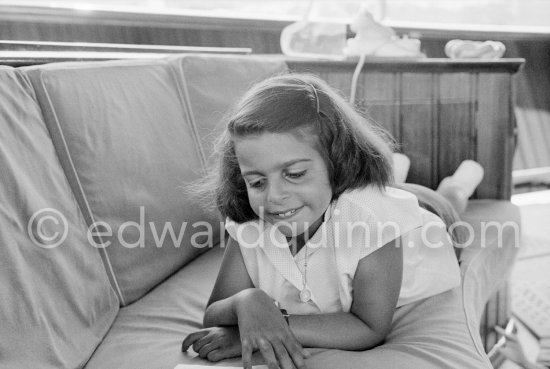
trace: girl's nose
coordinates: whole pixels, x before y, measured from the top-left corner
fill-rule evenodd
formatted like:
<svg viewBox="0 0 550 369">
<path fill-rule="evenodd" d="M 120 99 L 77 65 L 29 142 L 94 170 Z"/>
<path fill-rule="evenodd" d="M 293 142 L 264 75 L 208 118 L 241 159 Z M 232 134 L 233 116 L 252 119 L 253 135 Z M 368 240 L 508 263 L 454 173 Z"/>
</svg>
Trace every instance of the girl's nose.
<svg viewBox="0 0 550 369">
<path fill-rule="evenodd" d="M 273 181 L 268 184 L 267 195 L 267 201 L 271 203 L 279 204 L 280 203 L 289 197 L 289 194 L 284 183 L 277 181 L 273 182 Z"/>
</svg>

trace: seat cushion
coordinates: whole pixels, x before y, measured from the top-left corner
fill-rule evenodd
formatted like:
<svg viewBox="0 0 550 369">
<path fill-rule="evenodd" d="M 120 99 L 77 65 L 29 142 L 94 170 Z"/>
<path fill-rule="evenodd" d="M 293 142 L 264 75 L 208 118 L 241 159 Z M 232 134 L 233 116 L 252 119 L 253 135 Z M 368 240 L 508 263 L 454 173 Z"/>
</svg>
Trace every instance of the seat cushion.
<svg viewBox="0 0 550 369">
<path fill-rule="evenodd" d="M 398 308 L 395 312 L 392 329 L 384 344 L 371 350 L 360 352 L 354 352 L 334 350 L 322 350 L 308 360 L 308 368 L 325 369 L 342 368 L 344 362 L 346 368 L 368 369 L 385 368 L 492 368 L 484 352 L 479 350 L 474 341 L 479 338 L 473 337 L 467 325 L 467 321 L 464 311 L 465 304 L 462 299 L 462 291 L 460 287 L 453 290 Z"/>
<path fill-rule="evenodd" d="M 0 192 L 0 368 L 78 368 L 84 365 L 107 332 L 117 313 L 119 303 L 111 287 L 98 250 L 87 241 L 87 228 L 57 156 L 30 83 L 21 72 L 12 69 L 0 67 L 0 171 L 2 184 Z"/>
<path fill-rule="evenodd" d="M 188 334 L 200 328 L 204 309 L 215 280 L 221 260 L 222 249 L 210 251 L 193 261 L 175 275 L 138 301 L 129 306 L 122 308 L 111 330 L 88 364 L 85 369 L 97 369 L 109 367 L 126 368 L 146 367 L 151 368 L 172 368 L 179 364 L 191 364 L 214 365 L 199 358 L 191 350 L 185 354 L 180 352 L 182 340 Z M 377 348 L 362 352 L 312 349 L 313 356 L 308 361 L 308 368 L 321 369 L 343 368 L 342 363 L 346 363 L 345 368 L 382 368 L 386 367 L 411 368 L 491 368 L 490 364 L 483 353 L 474 342 L 475 338 L 468 326 L 462 289 L 458 288 L 436 296 L 406 305 L 396 310 L 392 330 L 385 344 Z M 216 364 L 239 367 L 240 359 L 231 359 Z M 261 358 L 256 355 L 255 359 L 258 364 Z M 474 335 L 479 333 L 474 329 Z"/>
<path fill-rule="evenodd" d="M 193 331 L 201 328 L 203 313 L 217 275 L 224 249 L 216 248 L 202 255 L 188 264 L 177 273 L 161 284 L 141 299 L 121 309 L 110 331 L 87 365 L 85 369 L 126 368 L 171 369 L 179 363 L 198 363 L 189 355 L 181 353 L 181 344 L 185 336 Z"/>
</svg>

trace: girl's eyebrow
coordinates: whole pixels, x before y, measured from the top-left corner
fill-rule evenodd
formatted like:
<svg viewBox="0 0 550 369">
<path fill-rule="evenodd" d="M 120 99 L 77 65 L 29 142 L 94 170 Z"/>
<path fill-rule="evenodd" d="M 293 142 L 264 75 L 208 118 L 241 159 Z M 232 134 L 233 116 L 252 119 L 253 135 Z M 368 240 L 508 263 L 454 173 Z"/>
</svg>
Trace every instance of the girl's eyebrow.
<svg viewBox="0 0 550 369">
<path fill-rule="evenodd" d="M 295 159 L 282 163 L 275 168 L 279 169 L 283 168 L 302 162 L 309 162 L 313 160 L 306 158 L 298 158 L 300 159 Z M 242 176 L 253 175 L 262 175 L 264 174 L 257 170 L 252 170 L 248 171 L 245 171 L 241 173 Z"/>
</svg>

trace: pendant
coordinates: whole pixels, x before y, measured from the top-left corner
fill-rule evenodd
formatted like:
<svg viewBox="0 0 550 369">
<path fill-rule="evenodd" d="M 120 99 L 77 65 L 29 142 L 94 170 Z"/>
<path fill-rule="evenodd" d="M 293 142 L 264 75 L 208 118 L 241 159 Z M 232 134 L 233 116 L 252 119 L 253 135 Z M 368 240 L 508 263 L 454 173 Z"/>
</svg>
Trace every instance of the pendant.
<svg viewBox="0 0 550 369">
<path fill-rule="evenodd" d="M 300 300 L 305 303 L 309 302 L 311 299 L 311 294 L 310 290 L 306 287 L 305 288 L 301 290 L 299 296 L 300 296 Z"/>
</svg>

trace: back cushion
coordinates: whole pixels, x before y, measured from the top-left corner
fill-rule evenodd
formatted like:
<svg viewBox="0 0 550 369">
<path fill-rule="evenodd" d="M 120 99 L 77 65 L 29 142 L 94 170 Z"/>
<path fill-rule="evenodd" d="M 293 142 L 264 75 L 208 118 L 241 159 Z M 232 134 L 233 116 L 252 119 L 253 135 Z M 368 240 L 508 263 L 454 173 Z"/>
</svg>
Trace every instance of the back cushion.
<svg viewBox="0 0 550 369">
<path fill-rule="evenodd" d="M 189 107 L 190 117 L 197 129 L 205 156 L 209 161 L 216 140 L 222 131 L 226 122 L 223 119 L 240 98 L 253 84 L 273 75 L 280 74 L 287 70 L 286 64 L 281 60 L 276 60 L 272 57 L 249 56 L 209 55 L 188 55 L 183 57 L 175 58 L 171 62 L 177 69 L 184 83 L 184 97 Z"/>
<path fill-rule="evenodd" d="M 94 234 L 94 241 L 102 250 L 107 269 L 112 271 L 112 281 L 123 305 L 133 302 L 200 253 L 218 242 L 220 228 L 219 219 L 212 214 L 207 214 L 186 195 L 185 185 L 201 176 L 204 168 L 194 129 L 187 117 L 188 113 L 182 102 L 181 91 L 174 70 L 163 60 L 145 61 L 122 61 L 62 64 L 37 67 L 27 70 L 35 88 L 62 163 L 88 223 Z"/>
<path fill-rule="evenodd" d="M 1 177 L 0 196 L 0 368 L 70 368 L 83 367 L 108 330 L 118 311 L 118 301 L 110 285 L 98 250 L 87 241 L 86 226 L 59 162 L 29 81 L 17 70 L 0 67 L 0 173 Z"/>
</svg>

